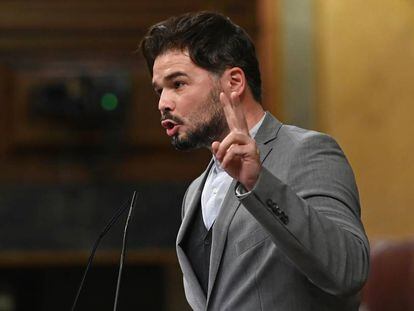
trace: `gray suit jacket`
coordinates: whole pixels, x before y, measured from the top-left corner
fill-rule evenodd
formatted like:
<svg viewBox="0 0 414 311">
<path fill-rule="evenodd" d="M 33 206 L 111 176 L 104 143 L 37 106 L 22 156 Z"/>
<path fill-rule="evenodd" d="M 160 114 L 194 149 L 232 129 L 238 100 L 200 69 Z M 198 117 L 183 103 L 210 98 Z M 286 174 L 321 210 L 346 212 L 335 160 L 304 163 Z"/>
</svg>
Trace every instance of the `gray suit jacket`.
<svg viewBox="0 0 414 311">
<path fill-rule="evenodd" d="M 358 310 L 358 292 L 367 278 L 369 263 L 369 245 L 361 222 L 358 193 L 353 173 L 342 151 L 333 139 L 326 135 L 292 126 L 283 125 L 268 113 L 255 138 L 259 148 L 263 168 L 254 189 L 247 196 L 240 199 L 235 195 L 236 180 L 232 184 L 213 227 L 208 290 L 207 297 L 203 292 L 186 255 L 180 245 L 199 203 L 202 190 L 209 168 L 190 185 L 184 198 L 182 213 L 183 220 L 177 239 L 177 255 L 183 273 L 186 298 L 194 310 L 319 310 Z"/>
</svg>

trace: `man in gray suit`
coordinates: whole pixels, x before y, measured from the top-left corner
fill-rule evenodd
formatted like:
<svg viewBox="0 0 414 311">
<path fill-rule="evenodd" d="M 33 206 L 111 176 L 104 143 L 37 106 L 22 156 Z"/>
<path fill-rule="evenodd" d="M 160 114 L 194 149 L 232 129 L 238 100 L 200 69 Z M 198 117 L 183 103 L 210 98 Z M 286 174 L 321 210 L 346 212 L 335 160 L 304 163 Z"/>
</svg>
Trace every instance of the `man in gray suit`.
<svg viewBox="0 0 414 311">
<path fill-rule="evenodd" d="M 182 207 L 182 224 L 177 237 L 177 254 L 184 278 L 185 295 L 193 310 L 357 310 L 359 303 L 358 293 L 367 278 L 369 262 L 369 246 L 360 218 L 359 198 L 352 171 L 342 151 L 333 139 L 326 135 L 281 123 L 261 106 L 261 79 L 254 46 L 245 31 L 220 14 L 201 12 L 174 17 L 152 26 L 141 43 L 141 48 L 151 73 L 153 86 L 159 97 L 158 107 L 161 113 L 161 122 L 176 149 L 183 150 L 205 147 L 211 150 L 213 158 L 205 171 L 188 188 Z"/>
</svg>

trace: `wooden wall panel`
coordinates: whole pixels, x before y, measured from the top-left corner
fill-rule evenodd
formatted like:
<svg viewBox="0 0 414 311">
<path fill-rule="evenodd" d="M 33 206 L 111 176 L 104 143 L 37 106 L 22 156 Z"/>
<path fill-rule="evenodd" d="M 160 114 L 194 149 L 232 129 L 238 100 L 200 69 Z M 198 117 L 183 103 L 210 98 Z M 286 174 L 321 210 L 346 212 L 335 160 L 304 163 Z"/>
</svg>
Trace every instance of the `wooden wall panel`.
<svg viewBox="0 0 414 311">
<path fill-rule="evenodd" d="M 412 162 L 414 151 L 414 107 L 413 103 L 414 87 L 414 2 L 401 0 L 393 1 L 368 0 L 364 1 L 329 1 L 317 0 L 316 5 L 317 44 L 318 62 L 318 117 L 320 128 L 336 137 L 344 148 L 355 170 L 363 205 L 363 218 L 370 238 L 400 238 L 414 236 L 414 210 L 412 206 L 412 195 L 414 188 L 414 166 Z"/>
<path fill-rule="evenodd" d="M 282 33 L 281 29 L 282 27 L 280 19 L 281 9 L 280 1 L 266 0 L 259 0 L 257 3 L 257 18 L 259 22 L 258 37 L 256 45 L 259 59 L 262 78 L 262 104 L 264 108 L 272 113 L 280 119 L 278 120 L 284 120 L 285 115 L 282 103 L 283 96 L 282 91 L 283 87 L 282 82 L 282 54 L 281 49 Z"/>
<path fill-rule="evenodd" d="M 255 2 L 223 1 L 200 1 L 180 0 L 167 2 L 163 1 L 107 1 L 53 0 L 26 1 L 19 0 L 0 2 L 0 88 L 1 104 L 8 103 L 1 117 L 3 130 L 0 134 L 0 182 L 86 182 L 98 179 L 96 171 L 113 180 L 188 180 L 198 175 L 210 157 L 207 151 L 199 151 L 188 154 L 176 152 L 171 146 L 159 124 L 159 114 L 157 110 L 157 101 L 152 90 L 146 66 L 140 54 L 136 52 L 139 42 L 149 26 L 170 16 L 186 12 L 207 9 L 221 11 L 245 28 L 256 39 L 259 28 Z M 85 148 L 100 139 L 95 133 L 75 133 L 48 123 L 37 123 L 29 119 L 27 103 L 30 97 L 30 89 L 43 81 L 52 81 L 58 76 L 57 71 L 71 76 L 80 63 L 87 73 L 112 67 L 125 69 L 131 75 L 132 91 L 132 109 L 128 112 L 123 137 L 111 146 L 104 145 L 99 148 Z"/>
</svg>

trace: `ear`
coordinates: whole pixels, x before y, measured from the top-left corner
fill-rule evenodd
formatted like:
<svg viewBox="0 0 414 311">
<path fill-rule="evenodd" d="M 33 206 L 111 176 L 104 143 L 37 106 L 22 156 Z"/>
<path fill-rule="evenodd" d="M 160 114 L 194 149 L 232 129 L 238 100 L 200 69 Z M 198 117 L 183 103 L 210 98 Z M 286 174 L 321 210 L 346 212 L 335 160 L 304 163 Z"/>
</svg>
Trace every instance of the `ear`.
<svg viewBox="0 0 414 311">
<path fill-rule="evenodd" d="M 222 82 L 221 80 L 222 87 L 225 92 L 229 94 L 232 92 L 236 92 L 238 96 L 240 96 L 244 93 L 246 86 L 246 79 L 244 73 L 242 69 L 238 67 L 233 67 L 225 70 L 221 78 Z"/>
</svg>

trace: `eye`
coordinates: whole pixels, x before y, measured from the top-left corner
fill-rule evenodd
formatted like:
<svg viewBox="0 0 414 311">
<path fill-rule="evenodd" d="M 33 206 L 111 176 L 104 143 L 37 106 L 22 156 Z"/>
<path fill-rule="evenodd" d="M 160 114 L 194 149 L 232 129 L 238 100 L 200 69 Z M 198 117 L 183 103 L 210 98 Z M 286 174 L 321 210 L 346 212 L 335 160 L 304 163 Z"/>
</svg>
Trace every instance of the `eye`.
<svg viewBox="0 0 414 311">
<path fill-rule="evenodd" d="M 185 83 L 183 81 L 177 80 L 173 83 L 175 89 L 179 89 L 185 85 Z"/>
</svg>

